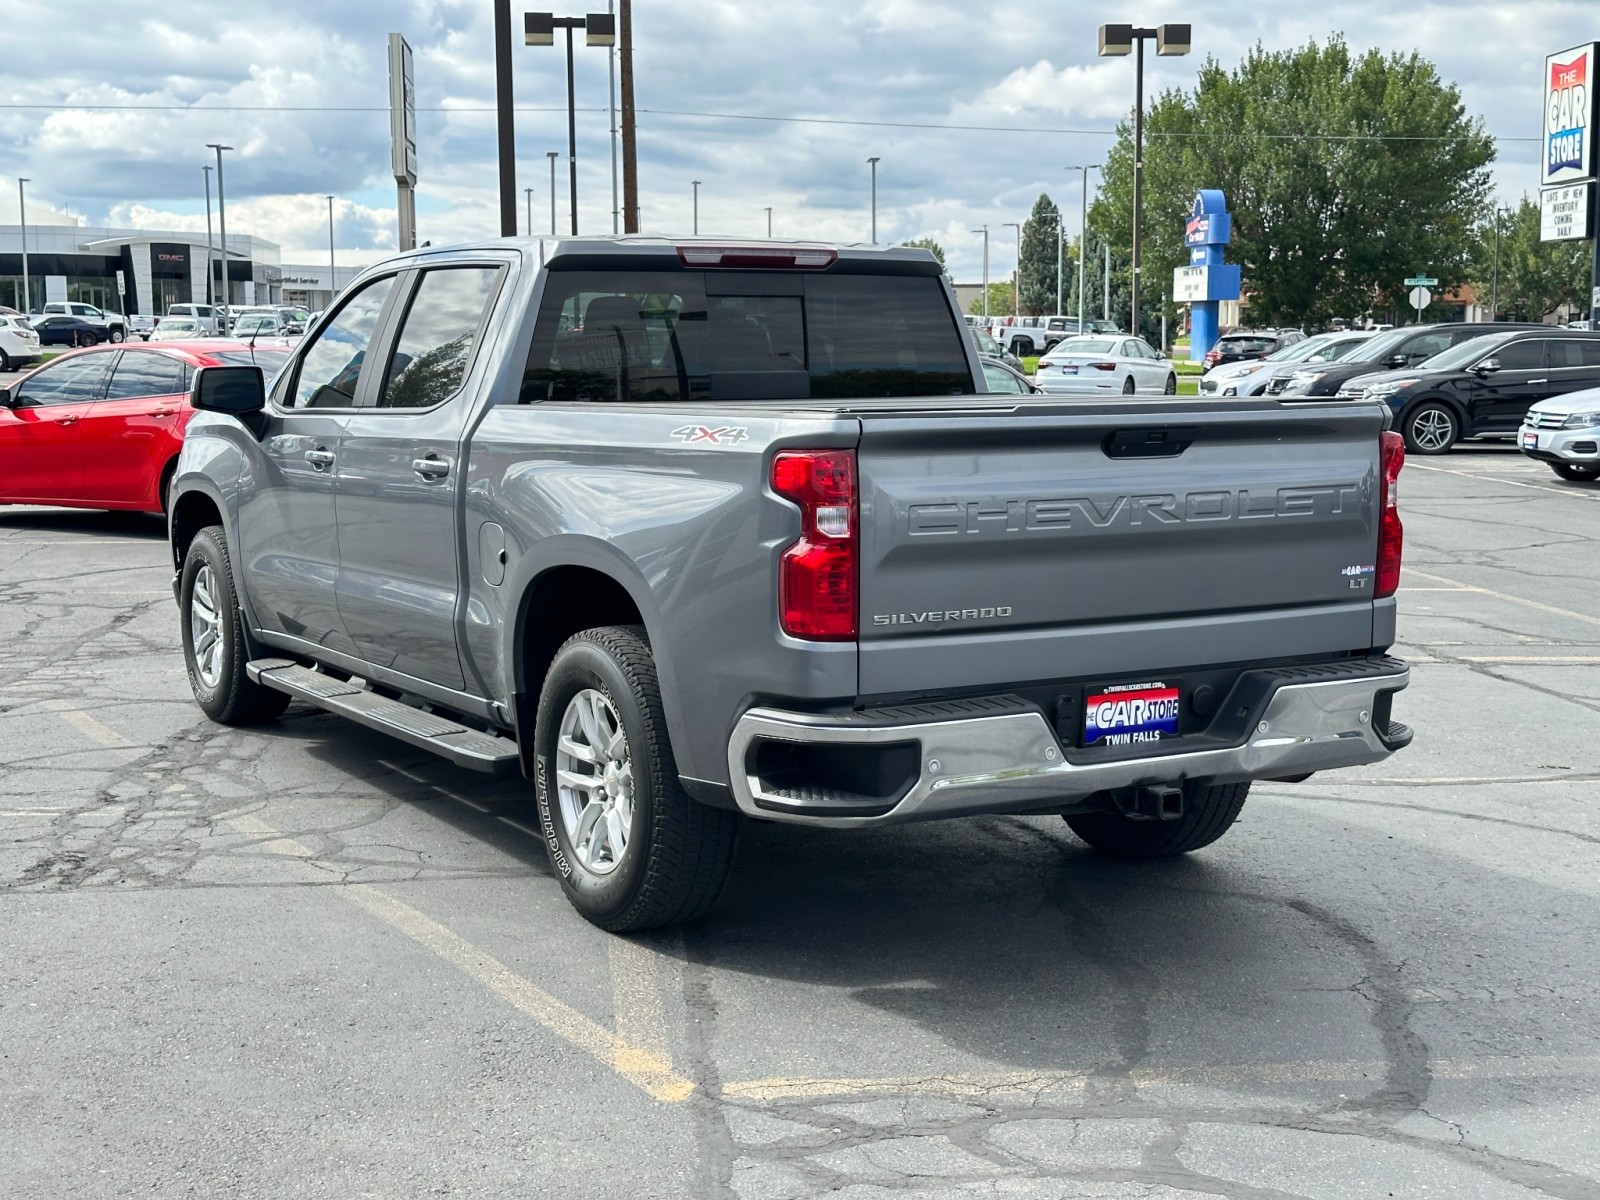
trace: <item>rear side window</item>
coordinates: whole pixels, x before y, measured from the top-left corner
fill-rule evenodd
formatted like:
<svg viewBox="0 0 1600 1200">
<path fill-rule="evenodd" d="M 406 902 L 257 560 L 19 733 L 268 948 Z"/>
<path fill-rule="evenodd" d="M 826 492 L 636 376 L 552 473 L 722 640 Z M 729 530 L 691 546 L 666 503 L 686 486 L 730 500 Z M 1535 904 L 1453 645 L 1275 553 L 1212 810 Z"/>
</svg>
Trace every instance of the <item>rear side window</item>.
<svg viewBox="0 0 1600 1200">
<path fill-rule="evenodd" d="M 1600 339 L 1575 338 L 1551 342 L 1552 352 L 1550 364 L 1553 367 L 1591 367 L 1600 366 Z"/>
<path fill-rule="evenodd" d="M 1276 349 L 1280 343 L 1276 339 L 1257 337 L 1223 337 L 1219 343 L 1219 347 L 1224 353 L 1245 354 L 1264 354 Z"/>
<path fill-rule="evenodd" d="M 692 402 L 971 394 L 976 390 L 966 359 L 963 335 L 937 278 L 838 274 L 812 275 L 765 272 L 642 271 L 638 272 L 554 272 L 549 275 L 524 379 L 521 402 L 558 401 Z"/>
<path fill-rule="evenodd" d="M 125 350 L 112 374 L 105 398 L 113 400 L 152 396 L 170 395 L 183 392 L 184 365 L 178 360 L 153 351 Z"/>
<path fill-rule="evenodd" d="M 46 366 L 25 377 L 16 390 L 18 405 L 26 407 L 39 407 L 90 402 L 99 399 L 102 386 L 113 356 L 108 353 L 91 353 Z"/>
<path fill-rule="evenodd" d="M 415 291 L 391 357 L 378 405 L 393 408 L 429 408 L 451 397 L 462 384 L 499 268 L 487 266 L 437 268 L 425 271 Z"/>
</svg>

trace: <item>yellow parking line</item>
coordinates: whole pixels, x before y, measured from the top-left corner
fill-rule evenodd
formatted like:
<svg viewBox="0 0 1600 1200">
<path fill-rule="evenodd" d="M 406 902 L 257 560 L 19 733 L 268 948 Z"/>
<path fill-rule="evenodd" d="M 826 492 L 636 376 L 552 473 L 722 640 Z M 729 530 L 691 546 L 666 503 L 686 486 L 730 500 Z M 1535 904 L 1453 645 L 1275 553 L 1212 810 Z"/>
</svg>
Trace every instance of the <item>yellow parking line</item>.
<svg viewBox="0 0 1600 1200">
<path fill-rule="evenodd" d="M 1489 596 L 1509 602 L 1522 605 L 1550 614 L 1600 626 L 1600 617 L 1577 612 L 1518 596 L 1464 583 L 1408 567 L 1407 573 L 1439 583 L 1450 584 L 1460 590 Z"/>
<path fill-rule="evenodd" d="M 52 702 L 44 706 L 56 710 L 63 721 L 91 740 L 102 746 L 109 747 L 125 747 L 133 745 L 131 741 L 119 733 L 105 725 L 84 711 L 61 707 L 62 702 Z"/>
<path fill-rule="evenodd" d="M 638 1071 L 650 1072 L 671 1061 L 661 997 L 660 956 L 648 948 L 621 937 L 611 937 L 608 949 L 612 977 L 616 1031 L 619 1042 L 614 1068 L 625 1075 Z"/>
<path fill-rule="evenodd" d="M 480 983 L 564 1041 L 584 1051 L 658 1101 L 681 1102 L 695 1091 L 693 1082 L 676 1072 L 665 1053 L 663 1036 L 652 1045 L 634 1045 L 620 1028 L 615 1034 L 544 991 L 462 937 L 416 909 L 370 885 L 358 884 L 336 888 L 337 894 L 381 920 Z M 314 858 L 313 850 L 279 832 L 250 813 L 231 816 L 231 824 L 249 836 L 271 838 L 259 848 L 267 852 L 300 858 Z M 648 1013 L 642 1022 L 638 1016 L 631 1017 L 634 1027 L 649 1024 Z M 659 1026 L 659 995 L 653 997 Z M 629 966 L 637 980 L 637 963 Z M 654 989 L 653 964 L 650 985 Z"/>
</svg>

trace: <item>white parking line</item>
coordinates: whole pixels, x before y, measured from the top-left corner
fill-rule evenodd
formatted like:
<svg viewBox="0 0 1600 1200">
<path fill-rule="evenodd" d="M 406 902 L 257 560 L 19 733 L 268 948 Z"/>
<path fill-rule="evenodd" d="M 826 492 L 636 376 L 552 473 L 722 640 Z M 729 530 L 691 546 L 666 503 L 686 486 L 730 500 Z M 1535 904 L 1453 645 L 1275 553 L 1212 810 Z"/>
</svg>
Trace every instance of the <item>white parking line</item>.
<svg viewBox="0 0 1600 1200">
<path fill-rule="evenodd" d="M 1540 484 L 1528 483 L 1475 472 L 1425 465 L 1408 459 L 1407 468 L 1454 475 L 1465 478 L 1495 482 L 1535 490 L 1540 490 L 1578 500 L 1592 502 L 1600 501 L 1600 493 L 1586 493 Z"/>
<path fill-rule="evenodd" d="M 1452 585 L 1456 589 L 1485 595 L 1538 610 L 1546 613 L 1600 626 L 1600 617 L 1581 613 L 1491 589 L 1466 584 L 1409 567 L 1405 571 L 1417 576 L 1439 583 Z"/>
</svg>

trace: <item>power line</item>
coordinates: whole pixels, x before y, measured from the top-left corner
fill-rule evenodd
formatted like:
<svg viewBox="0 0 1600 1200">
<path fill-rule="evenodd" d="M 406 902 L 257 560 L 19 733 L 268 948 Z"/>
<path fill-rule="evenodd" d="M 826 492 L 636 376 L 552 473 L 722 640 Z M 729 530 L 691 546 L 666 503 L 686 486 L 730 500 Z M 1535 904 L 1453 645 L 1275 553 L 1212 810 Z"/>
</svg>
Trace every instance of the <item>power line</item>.
<svg viewBox="0 0 1600 1200">
<path fill-rule="evenodd" d="M 936 122 L 892 121 L 839 118 L 745 114 L 638 108 L 640 114 L 699 119 L 942 131 L 1072 135 L 1116 138 L 1116 129 L 1033 126 L 1024 127 Z M 0 110 L 231 113 L 291 112 L 300 113 L 388 113 L 388 106 L 198 105 L 168 104 L 76 104 L 0 103 Z M 1419 135 L 1337 134 L 1294 132 L 1214 133 L 1161 133 L 1146 130 L 1152 138 L 1253 138 L 1265 140 L 1288 140 L 1417 143 L 1454 141 L 1469 135 Z M 497 111 L 493 106 L 425 106 L 414 109 L 418 113 L 485 114 Z M 533 113 L 566 112 L 566 107 L 518 106 L 515 111 Z M 1543 140 L 1536 136 L 1495 136 L 1494 141 L 1531 143 Z M 580 107 L 578 113 L 606 113 L 608 109 Z"/>
</svg>

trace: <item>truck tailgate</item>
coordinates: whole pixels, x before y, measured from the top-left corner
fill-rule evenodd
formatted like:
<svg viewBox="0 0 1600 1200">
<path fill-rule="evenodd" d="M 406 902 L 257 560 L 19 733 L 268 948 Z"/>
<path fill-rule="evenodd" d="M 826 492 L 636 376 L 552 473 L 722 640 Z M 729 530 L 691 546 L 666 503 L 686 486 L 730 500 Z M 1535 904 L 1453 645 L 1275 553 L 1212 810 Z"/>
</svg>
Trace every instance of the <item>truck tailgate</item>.
<svg viewBox="0 0 1600 1200">
<path fill-rule="evenodd" d="M 967 413 L 861 411 L 861 692 L 871 695 L 1059 678 L 1109 671 L 1123 673 L 1366 649 L 1370 644 L 1380 495 L 1379 435 L 1385 421 L 1377 407 L 1156 404 L 1024 407 L 1003 420 Z"/>
</svg>

